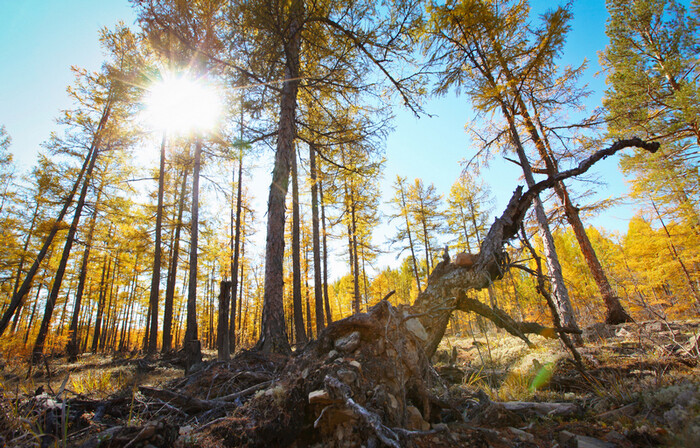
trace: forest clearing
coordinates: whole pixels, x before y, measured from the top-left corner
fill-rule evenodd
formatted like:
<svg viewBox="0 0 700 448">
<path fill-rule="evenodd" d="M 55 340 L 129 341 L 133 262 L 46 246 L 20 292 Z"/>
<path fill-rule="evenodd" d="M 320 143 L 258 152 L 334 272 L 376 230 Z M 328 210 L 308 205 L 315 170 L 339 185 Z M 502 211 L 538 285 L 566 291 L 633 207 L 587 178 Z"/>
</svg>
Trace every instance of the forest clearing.
<svg viewBox="0 0 700 448">
<path fill-rule="evenodd" d="M 134 25 L 119 21 L 98 31 L 104 59 L 98 71 L 72 66 L 74 76 L 54 129 L 39 148 L 15 147 L 12 122 L 0 131 L 0 447 L 442 447 L 616 447 L 700 445 L 700 91 L 700 3 L 671 0 L 607 0 L 588 24 L 607 39 L 595 56 L 606 83 L 595 92 L 588 54 L 578 54 L 566 40 L 582 26 L 576 14 L 590 14 L 586 4 L 509 0 L 388 1 L 226 0 L 129 0 Z M 449 135 L 434 135 L 429 148 L 402 143 L 403 165 L 392 165 L 390 138 L 403 110 L 420 119 L 451 123 L 431 113 L 435 99 L 449 96 L 470 107 L 468 121 L 458 125 L 470 142 L 451 160 Z M 624 174 L 629 191 L 618 194 L 605 185 Z M 412 180 L 395 167 L 413 165 L 426 172 Z M 16 162 L 26 150 L 35 155 L 28 170 Z"/>
</svg>

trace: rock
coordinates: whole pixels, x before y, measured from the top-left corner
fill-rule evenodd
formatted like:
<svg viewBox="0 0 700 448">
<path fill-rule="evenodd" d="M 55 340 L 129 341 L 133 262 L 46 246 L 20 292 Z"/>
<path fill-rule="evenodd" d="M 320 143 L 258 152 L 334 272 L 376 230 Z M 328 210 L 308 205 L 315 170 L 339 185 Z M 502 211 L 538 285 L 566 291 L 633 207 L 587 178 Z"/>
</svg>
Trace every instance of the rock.
<svg viewBox="0 0 700 448">
<path fill-rule="evenodd" d="M 405 324 L 408 331 L 415 335 L 419 339 L 422 341 L 427 341 L 428 335 L 424 327 L 417 318 L 413 318 L 406 321 Z"/>
<path fill-rule="evenodd" d="M 342 382 L 348 385 L 350 385 L 354 384 L 357 378 L 357 374 L 354 371 L 345 369 L 341 369 L 337 371 L 337 373 L 338 379 Z"/>
<path fill-rule="evenodd" d="M 398 401 L 395 396 L 389 393 L 388 395 L 387 393 L 387 399 L 388 397 L 390 407 L 395 410 L 398 409 L 399 404 Z"/>
<path fill-rule="evenodd" d="M 592 325 L 585 328 L 582 335 L 585 341 L 590 342 L 597 342 L 603 339 L 607 339 L 611 338 L 615 336 L 615 327 L 611 325 L 604 323 L 596 323 Z"/>
<path fill-rule="evenodd" d="M 435 423 L 431 425 L 433 430 L 447 432 L 449 429 L 446 423 Z"/>
<path fill-rule="evenodd" d="M 355 367 L 360 373 L 362 370 L 362 368 L 361 363 L 355 360 L 353 360 L 349 362 L 349 365 Z"/>
<path fill-rule="evenodd" d="M 318 390 L 310 392 L 308 396 L 308 400 L 310 404 L 326 404 L 332 402 L 328 393 L 326 390 L 320 389 L 322 390 Z"/>
<path fill-rule="evenodd" d="M 688 411 L 684 407 L 677 403 L 673 408 L 663 413 L 663 417 L 668 426 L 674 430 L 680 429 L 687 421 L 689 416 Z"/>
<path fill-rule="evenodd" d="M 614 430 L 612 430 L 604 436 L 604 438 L 607 442 L 611 442 L 616 444 L 620 444 L 622 443 L 627 439 L 622 434 Z"/>
<path fill-rule="evenodd" d="M 575 447 L 576 441 L 576 435 L 568 431 L 564 430 L 559 433 L 558 437 L 559 443 L 562 447 Z"/>
<path fill-rule="evenodd" d="M 576 436 L 577 444 L 578 448 L 615 448 L 615 444 L 603 441 L 592 437 L 578 435 Z"/>
<path fill-rule="evenodd" d="M 426 431 L 430 429 L 430 424 L 424 420 L 420 411 L 414 406 L 406 406 L 407 418 L 407 429 L 417 431 Z"/>
<path fill-rule="evenodd" d="M 331 360 L 335 358 L 339 355 L 338 351 L 334 350 L 332 350 L 328 353 L 327 357 L 330 361 Z"/>
<path fill-rule="evenodd" d="M 508 430 L 514 435 L 521 441 L 533 443 L 535 439 L 533 435 L 525 431 L 512 427 L 508 427 Z"/>
<path fill-rule="evenodd" d="M 628 338 L 632 336 L 632 335 L 633 334 L 623 327 L 619 327 L 615 332 L 617 337 L 624 338 Z"/>
<path fill-rule="evenodd" d="M 615 448 L 614 444 L 591 437 L 574 434 L 565 430 L 559 433 L 559 442 L 562 447 L 581 448 Z"/>
<path fill-rule="evenodd" d="M 337 351 L 348 353 L 353 351 L 359 347 L 360 341 L 360 334 L 357 330 L 344 337 L 335 340 L 334 345 Z"/>
</svg>

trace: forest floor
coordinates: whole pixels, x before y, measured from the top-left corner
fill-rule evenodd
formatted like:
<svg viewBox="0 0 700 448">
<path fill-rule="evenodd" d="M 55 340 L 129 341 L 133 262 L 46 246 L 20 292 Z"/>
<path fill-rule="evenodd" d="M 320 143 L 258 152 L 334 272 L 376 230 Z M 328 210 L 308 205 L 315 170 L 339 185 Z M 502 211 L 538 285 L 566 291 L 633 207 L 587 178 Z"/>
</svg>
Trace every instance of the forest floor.
<svg viewBox="0 0 700 448">
<path fill-rule="evenodd" d="M 519 447 L 575 447 L 700 446 L 700 370 L 698 348 L 699 321 L 679 322 L 647 322 L 611 326 L 598 324 L 584 331 L 585 345 L 579 349 L 586 368 L 583 376 L 557 341 L 536 337 L 532 349 L 518 339 L 499 332 L 480 337 L 446 336 L 432 362 L 443 381 L 439 390 L 441 412 L 421 415 L 419 402 L 405 408 L 405 425 L 388 433 L 401 435 L 401 446 L 432 447 L 464 446 Z M 278 430 L 296 424 L 302 428 L 285 444 L 289 446 L 382 446 L 393 442 L 381 436 L 383 426 L 361 415 L 370 405 L 352 408 L 356 414 L 339 408 L 323 390 L 313 390 L 293 399 L 295 384 L 315 379 L 313 370 L 289 369 L 290 359 L 243 351 L 228 363 L 214 361 L 213 354 L 186 377 L 177 357 L 110 356 L 86 355 L 73 364 L 58 356 L 28 370 L 27 364 L 11 358 L 0 362 L 0 446 L 164 447 L 169 446 L 277 446 L 281 439 L 267 439 L 255 428 L 273 423 Z M 331 352 L 323 365 L 349 366 L 332 371 L 343 381 L 361 383 L 354 375 L 368 364 L 368 360 L 350 361 Z M 377 434 L 361 444 L 348 428 L 361 420 L 375 429 Z M 280 380 L 283 374 L 296 377 L 286 382 Z"/>
</svg>

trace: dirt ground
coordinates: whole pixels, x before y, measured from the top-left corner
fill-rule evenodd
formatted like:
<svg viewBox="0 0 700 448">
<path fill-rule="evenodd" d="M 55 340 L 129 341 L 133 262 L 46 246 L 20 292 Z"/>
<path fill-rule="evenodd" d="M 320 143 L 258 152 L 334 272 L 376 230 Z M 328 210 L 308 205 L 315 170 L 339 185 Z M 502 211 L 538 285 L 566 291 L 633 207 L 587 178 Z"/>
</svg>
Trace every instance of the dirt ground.
<svg viewBox="0 0 700 448">
<path fill-rule="evenodd" d="M 345 355 L 335 339 L 335 348 L 318 346 L 313 365 L 299 356 L 287 358 L 242 351 L 230 362 L 216 362 L 212 353 L 186 378 L 178 355 L 148 359 L 139 354 L 116 356 L 89 355 L 72 364 L 55 357 L 30 369 L 18 359 L 4 359 L 0 365 L 0 446 L 164 447 L 169 446 L 391 446 L 396 436 L 397 446 L 435 447 L 462 446 L 505 447 L 575 447 L 700 446 L 700 385 L 698 343 L 700 322 L 645 322 L 613 326 L 598 324 L 584 331 L 585 346 L 579 349 L 585 365 L 584 374 L 578 370 L 558 341 L 535 337 L 536 346 L 530 349 L 520 340 L 499 332 L 486 335 L 446 335 L 432 362 L 441 379 L 429 383 L 432 390 L 399 397 L 401 418 L 370 409 L 395 409 L 394 395 L 381 391 L 371 377 L 373 352 L 357 348 Z M 330 374 L 353 388 L 328 380 Z M 432 397 L 433 404 L 419 403 L 421 397 Z"/>
</svg>

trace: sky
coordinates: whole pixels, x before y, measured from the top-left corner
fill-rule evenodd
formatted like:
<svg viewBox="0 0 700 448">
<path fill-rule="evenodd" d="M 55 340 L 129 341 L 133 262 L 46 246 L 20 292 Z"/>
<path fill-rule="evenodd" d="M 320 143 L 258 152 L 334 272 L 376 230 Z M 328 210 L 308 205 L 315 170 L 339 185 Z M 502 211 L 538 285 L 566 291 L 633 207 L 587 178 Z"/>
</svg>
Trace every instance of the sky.
<svg viewBox="0 0 700 448">
<path fill-rule="evenodd" d="M 48 139 L 50 132 L 59 129 L 55 122 L 61 110 L 72 107 L 65 88 L 74 81 L 70 68 L 73 64 L 90 70 L 98 70 L 104 58 L 98 42 L 98 31 L 103 27 L 113 27 L 119 20 L 130 26 L 135 26 L 135 14 L 127 0 L 0 0 L 0 125 L 4 124 L 13 141 L 11 149 L 21 170 L 29 170 L 33 165 L 42 142 Z M 386 164 L 384 178 L 381 182 L 384 203 L 392 196 L 390 187 L 397 175 L 405 176 L 411 181 L 420 176 L 426 184 L 434 183 L 438 191 L 446 196 L 462 169 L 462 161 L 473 156 L 476 149 L 465 131 L 464 125 L 474 117 L 467 98 L 450 95 L 425 102 L 424 108 L 432 117 L 416 117 L 408 110 L 397 108 L 394 129 L 386 141 Z M 595 91 L 589 101 L 591 106 L 599 106 L 604 88 L 604 76 L 595 76 L 599 70 L 597 53 L 607 44 L 604 28 L 607 16 L 604 0 L 578 0 L 573 5 L 574 18 L 562 61 L 563 65 L 578 65 L 586 58 L 590 65 L 583 80 Z M 522 183 L 517 166 L 496 158 L 483 176 L 496 198 L 494 212 L 500 213 L 518 183 Z M 609 185 L 598 188 L 597 199 L 622 196 L 628 189 L 625 180 L 617 168 L 617 159 L 604 160 L 596 169 Z M 613 231 L 625 232 L 629 220 L 634 214 L 634 206 L 628 205 L 610 210 L 592 219 L 587 223 Z M 269 185 L 270 163 L 263 163 L 256 172 L 253 187 L 259 219 L 263 216 Z M 394 231 L 390 224 L 384 224 L 375 230 L 375 242 L 381 242 Z M 533 2 L 533 12 L 537 14 L 555 3 L 537 0 Z M 379 259 L 380 265 L 397 263 L 393 255 L 387 255 Z M 575 180 L 571 187 L 578 189 Z"/>
</svg>

